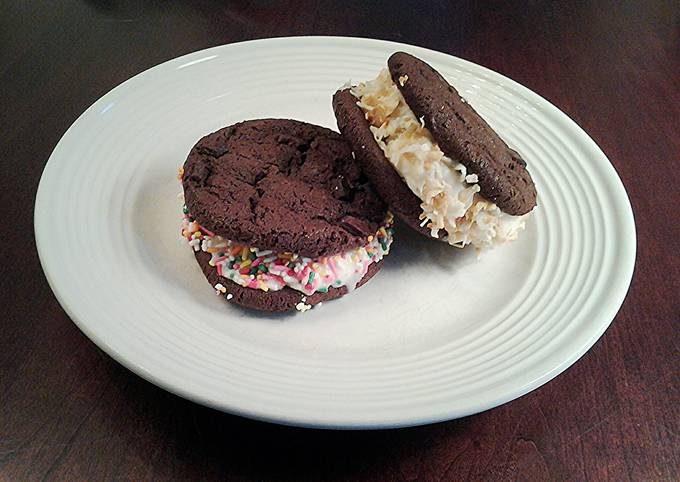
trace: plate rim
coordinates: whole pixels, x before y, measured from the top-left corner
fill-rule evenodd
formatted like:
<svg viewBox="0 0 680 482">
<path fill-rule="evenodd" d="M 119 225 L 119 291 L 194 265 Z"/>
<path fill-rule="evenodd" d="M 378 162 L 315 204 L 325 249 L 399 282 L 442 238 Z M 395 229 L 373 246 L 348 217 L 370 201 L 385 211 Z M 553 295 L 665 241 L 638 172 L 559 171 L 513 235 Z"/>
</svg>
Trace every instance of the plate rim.
<svg viewBox="0 0 680 482">
<path fill-rule="evenodd" d="M 376 429 L 405 427 L 434 423 L 479 413 L 519 398 L 552 380 L 579 360 L 597 341 L 611 324 L 626 298 L 632 280 L 637 252 L 636 227 L 631 203 L 624 185 L 614 166 L 590 135 L 565 113 L 539 94 L 502 74 L 479 64 L 445 53 L 423 47 L 385 40 L 357 37 L 327 36 L 294 36 L 257 39 L 215 46 L 192 52 L 167 60 L 135 74 L 106 92 L 81 113 L 63 134 L 50 155 L 41 175 L 34 206 L 34 233 L 39 259 L 49 285 L 62 308 L 77 327 L 96 345 L 120 364 L 144 379 L 174 394 L 200 404 L 232 414 L 256 420 L 303 427 L 342 429 Z M 601 309 L 600 318 L 610 320 L 599 324 L 582 346 L 569 357 L 540 377 L 470 411 L 453 410 L 431 416 L 403 416 L 398 420 L 383 420 L 372 423 L 339 421 L 335 423 L 310 417 L 291 416 L 247 408 L 247 403 L 239 407 L 221 403 L 206 396 L 198 395 L 183 387 L 162 379 L 125 356 L 112 346 L 76 315 L 74 307 L 69 305 L 55 278 L 45 250 L 46 233 L 42 231 L 43 220 L 49 214 L 47 184 L 55 163 L 55 154 L 71 131 L 89 113 L 126 84 L 156 69 L 161 69 L 172 63 L 188 62 L 193 59 L 230 48 L 259 43 L 313 42 L 322 40 L 343 43 L 367 43 L 397 50 L 405 49 L 424 52 L 430 55 L 447 57 L 490 73 L 502 79 L 505 84 L 545 105 L 552 115 L 556 115 L 578 134 L 585 146 L 597 153 L 598 161 L 607 172 L 606 179 L 625 225 L 618 227 L 628 233 L 622 243 L 622 249 L 626 257 L 617 262 L 620 288 Z"/>
</svg>

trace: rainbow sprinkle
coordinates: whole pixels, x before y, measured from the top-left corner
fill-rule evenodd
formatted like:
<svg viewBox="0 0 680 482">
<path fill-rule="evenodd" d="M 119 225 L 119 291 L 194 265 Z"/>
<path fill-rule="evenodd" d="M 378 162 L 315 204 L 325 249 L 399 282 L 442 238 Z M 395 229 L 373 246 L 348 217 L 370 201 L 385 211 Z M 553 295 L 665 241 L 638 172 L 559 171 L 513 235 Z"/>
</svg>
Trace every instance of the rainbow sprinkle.
<svg viewBox="0 0 680 482">
<path fill-rule="evenodd" d="M 393 236 L 392 216 L 389 212 L 383 226 L 374 235 L 368 236 L 365 245 L 336 255 L 312 259 L 288 252 L 274 253 L 270 250 L 262 250 L 225 239 L 200 226 L 190 214 L 185 205 L 183 209 L 182 236 L 195 251 L 201 250 L 211 254 L 210 265 L 215 267 L 219 275 L 231 280 L 242 286 L 265 291 L 277 291 L 287 286 L 309 295 L 317 292 L 326 293 L 329 288 L 345 286 L 349 289 L 353 289 L 366 273 L 370 264 L 380 261 L 389 251 Z M 221 285 L 215 287 L 219 293 L 223 293 Z"/>
</svg>

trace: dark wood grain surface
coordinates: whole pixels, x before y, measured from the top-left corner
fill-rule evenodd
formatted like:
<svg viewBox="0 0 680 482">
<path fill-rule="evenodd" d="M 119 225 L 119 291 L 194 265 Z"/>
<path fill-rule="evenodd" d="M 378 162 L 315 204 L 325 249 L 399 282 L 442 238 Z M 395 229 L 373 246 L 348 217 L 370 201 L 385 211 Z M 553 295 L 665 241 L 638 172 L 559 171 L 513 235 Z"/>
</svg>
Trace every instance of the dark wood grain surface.
<svg viewBox="0 0 680 482">
<path fill-rule="evenodd" d="M 475 2 L 432 2 L 426 6 L 399 0 L 366 2 L 256 1 L 165 1 L 69 0 L 42 2 L 25 0 L 0 4 L 0 138 L 2 170 L 2 269 L 0 356 L 0 480 L 64 479 L 69 480 L 253 479 L 388 480 L 680 480 L 680 49 L 680 4 L 660 1 L 506 2 L 485 5 Z M 98 350 L 71 322 L 50 291 L 37 258 L 33 234 L 33 204 L 41 170 L 60 137 L 83 110 L 118 83 L 155 64 L 198 49 L 253 38 L 310 34 L 349 35 L 389 39 L 428 47 L 462 57 L 505 74 L 541 94 L 577 121 L 604 150 L 621 176 L 631 198 L 638 231 L 637 266 L 628 297 L 609 330 L 581 360 L 556 379 L 523 398 L 477 416 L 425 427 L 377 432 L 336 432 L 283 427 L 234 417 L 185 401 L 138 378 Z"/>
</svg>

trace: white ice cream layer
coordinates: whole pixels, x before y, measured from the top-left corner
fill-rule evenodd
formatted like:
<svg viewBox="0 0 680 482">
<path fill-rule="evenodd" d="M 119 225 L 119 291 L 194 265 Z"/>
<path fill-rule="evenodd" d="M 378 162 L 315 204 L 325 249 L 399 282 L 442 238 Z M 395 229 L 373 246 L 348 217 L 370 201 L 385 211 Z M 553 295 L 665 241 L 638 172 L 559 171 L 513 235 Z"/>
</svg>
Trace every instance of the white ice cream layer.
<svg viewBox="0 0 680 482">
<path fill-rule="evenodd" d="M 518 234 L 525 226 L 524 216 L 512 216 L 502 212 L 497 206 L 479 194 L 480 188 L 475 174 L 469 173 L 464 165 L 445 156 L 422 121 L 418 120 L 407 104 L 398 88 L 393 82 L 388 70 L 384 69 L 376 79 L 353 87 L 350 92 L 358 99 L 357 104 L 363 109 L 375 139 L 387 157 L 415 195 L 420 198 L 423 212 L 420 216 L 423 226 L 427 225 L 433 237 L 440 238 L 440 230 L 445 230 L 442 234 L 451 245 L 462 247 L 471 244 L 480 251 L 517 238 Z M 407 77 L 399 80 L 408 82 Z"/>
</svg>

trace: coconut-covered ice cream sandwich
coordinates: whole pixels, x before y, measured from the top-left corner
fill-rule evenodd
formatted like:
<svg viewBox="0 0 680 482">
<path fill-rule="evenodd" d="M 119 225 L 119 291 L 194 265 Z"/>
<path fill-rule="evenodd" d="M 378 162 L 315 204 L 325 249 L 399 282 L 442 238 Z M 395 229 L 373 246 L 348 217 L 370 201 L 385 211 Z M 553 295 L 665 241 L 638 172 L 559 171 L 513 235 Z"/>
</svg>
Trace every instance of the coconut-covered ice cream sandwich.
<svg viewBox="0 0 680 482">
<path fill-rule="evenodd" d="M 395 215 L 421 233 L 461 247 L 471 244 L 480 251 L 516 238 L 525 225 L 525 216 L 536 206 L 536 189 L 524 161 L 517 152 L 510 148 L 487 123 L 436 70 L 426 63 L 406 53 L 397 52 L 388 59 L 388 69 L 382 70 L 376 79 L 336 92 L 332 100 L 339 130 L 352 146 L 355 155 L 365 173 Z"/>
<path fill-rule="evenodd" d="M 204 137 L 192 148 L 180 173 L 185 201 L 182 234 L 192 248 L 204 274 L 217 292 L 231 301 L 247 307 L 268 311 L 306 310 L 321 302 L 341 296 L 366 282 L 380 269 L 382 259 L 389 251 L 392 240 L 391 218 L 384 203 L 373 190 L 353 158 L 350 147 L 340 135 L 328 129 L 292 120 L 267 119 L 243 122 L 217 131 Z"/>
</svg>

